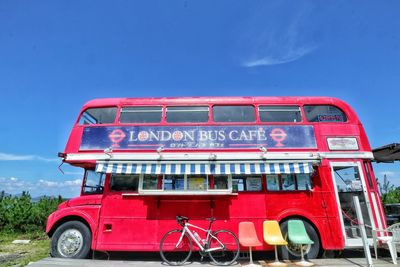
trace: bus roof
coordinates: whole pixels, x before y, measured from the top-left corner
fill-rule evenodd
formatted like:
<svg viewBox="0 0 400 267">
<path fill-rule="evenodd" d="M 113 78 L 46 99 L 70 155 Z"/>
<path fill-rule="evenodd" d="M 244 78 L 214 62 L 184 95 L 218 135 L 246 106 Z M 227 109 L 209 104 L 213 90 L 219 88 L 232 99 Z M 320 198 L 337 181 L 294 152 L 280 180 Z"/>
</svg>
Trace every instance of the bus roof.
<svg viewBox="0 0 400 267">
<path fill-rule="evenodd" d="M 143 105 L 154 104 L 158 105 L 167 104 L 231 104 L 237 103 L 248 104 L 296 104 L 300 105 L 305 104 L 331 104 L 346 109 L 350 106 L 340 99 L 329 97 L 299 97 L 293 96 L 271 97 L 259 96 L 261 97 L 238 96 L 212 96 L 192 97 L 188 97 L 162 97 L 156 98 L 152 97 L 144 98 L 100 98 L 91 100 L 85 103 L 84 107 L 91 107 L 117 105 Z"/>
</svg>

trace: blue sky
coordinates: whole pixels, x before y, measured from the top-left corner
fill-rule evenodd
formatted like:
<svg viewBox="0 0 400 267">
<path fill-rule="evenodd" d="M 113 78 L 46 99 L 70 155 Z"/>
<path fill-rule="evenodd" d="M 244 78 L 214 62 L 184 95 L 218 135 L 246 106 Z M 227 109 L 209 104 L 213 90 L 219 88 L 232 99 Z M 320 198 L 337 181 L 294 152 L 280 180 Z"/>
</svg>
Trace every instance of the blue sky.
<svg viewBox="0 0 400 267">
<path fill-rule="evenodd" d="M 221 95 L 280 96 L 331 96 L 343 99 L 356 110 L 365 128 L 372 148 L 399 141 L 400 119 L 398 106 L 400 78 L 400 20 L 398 16 L 400 5 L 399 1 L 387 1 L 383 4 L 373 1 L 191 1 L 28 1 L 2 0 L 0 4 L 0 100 L 2 111 L 2 122 L 0 126 L 0 189 L 14 194 L 27 189 L 32 195 L 59 194 L 69 197 L 78 195 L 82 170 L 63 165 L 64 175 L 58 170 L 57 152 L 63 150 L 71 128 L 82 105 L 90 99 L 104 97 L 187 96 Z M 381 179 L 385 173 L 393 184 L 400 186 L 400 164 L 375 164 L 376 175 Z"/>
</svg>

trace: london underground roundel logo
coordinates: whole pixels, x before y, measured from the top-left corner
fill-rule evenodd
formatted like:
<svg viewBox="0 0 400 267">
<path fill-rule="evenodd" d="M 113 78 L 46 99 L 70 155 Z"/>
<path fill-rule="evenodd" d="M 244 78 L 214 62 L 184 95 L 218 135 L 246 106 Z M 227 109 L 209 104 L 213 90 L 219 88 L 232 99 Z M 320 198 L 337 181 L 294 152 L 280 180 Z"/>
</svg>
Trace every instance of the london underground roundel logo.
<svg viewBox="0 0 400 267">
<path fill-rule="evenodd" d="M 276 142 L 276 145 L 274 146 L 281 147 L 285 145 L 281 143 L 281 142 L 285 140 L 287 135 L 284 130 L 283 130 L 280 128 L 276 128 L 272 130 L 270 134 L 271 138 Z"/>
<path fill-rule="evenodd" d="M 115 147 L 119 147 L 119 143 L 126 137 L 126 134 L 120 129 L 115 129 L 108 136 L 111 141 L 112 142 L 113 142 L 112 146 Z"/>
<path fill-rule="evenodd" d="M 147 141 L 149 138 L 149 133 L 146 131 L 140 131 L 138 134 L 138 140 L 141 141 Z"/>
<path fill-rule="evenodd" d="M 174 133 L 173 131 L 172 137 L 174 141 L 181 141 L 183 138 L 183 133 L 180 131 L 175 131 Z"/>
</svg>

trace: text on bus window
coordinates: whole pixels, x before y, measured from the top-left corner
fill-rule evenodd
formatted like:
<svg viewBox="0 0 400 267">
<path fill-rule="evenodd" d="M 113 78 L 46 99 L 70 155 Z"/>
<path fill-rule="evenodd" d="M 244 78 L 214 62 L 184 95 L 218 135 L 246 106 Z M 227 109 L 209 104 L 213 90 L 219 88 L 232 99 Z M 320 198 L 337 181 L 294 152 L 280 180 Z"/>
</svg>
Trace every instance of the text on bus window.
<svg viewBox="0 0 400 267">
<path fill-rule="evenodd" d="M 334 106 L 330 105 L 305 105 L 304 108 L 305 115 L 308 121 L 311 122 L 346 122 L 347 118 L 344 112 L 338 108 Z"/>
</svg>

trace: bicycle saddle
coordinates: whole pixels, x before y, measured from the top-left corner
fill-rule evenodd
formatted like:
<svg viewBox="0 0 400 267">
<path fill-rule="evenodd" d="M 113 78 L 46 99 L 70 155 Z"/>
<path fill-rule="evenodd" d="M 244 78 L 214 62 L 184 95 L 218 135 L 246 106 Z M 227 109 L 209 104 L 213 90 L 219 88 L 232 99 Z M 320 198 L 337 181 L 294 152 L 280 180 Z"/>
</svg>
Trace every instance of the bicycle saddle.
<svg viewBox="0 0 400 267">
<path fill-rule="evenodd" d="M 216 218 L 214 217 L 210 217 L 212 218 L 206 218 L 206 220 L 212 222 L 216 221 Z"/>
</svg>

